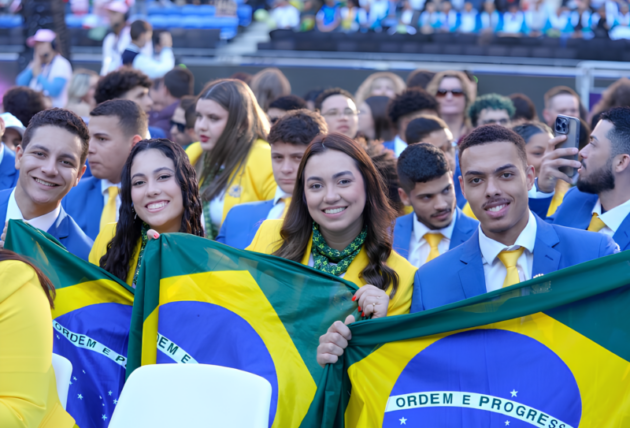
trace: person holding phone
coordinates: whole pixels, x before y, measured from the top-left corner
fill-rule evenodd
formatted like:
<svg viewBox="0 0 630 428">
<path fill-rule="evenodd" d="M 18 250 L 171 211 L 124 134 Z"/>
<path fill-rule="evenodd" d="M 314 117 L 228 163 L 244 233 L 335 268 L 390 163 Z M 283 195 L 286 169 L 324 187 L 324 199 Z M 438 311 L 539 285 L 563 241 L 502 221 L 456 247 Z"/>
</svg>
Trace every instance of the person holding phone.
<svg viewBox="0 0 630 428">
<path fill-rule="evenodd" d="M 43 95 L 50 98 L 52 103 L 52 107 L 64 108 L 67 103 L 67 99 L 68 83 L 72 76 L 72 68 L 68 60 L 62 56 L 57 52 L 56 39 L 56 35 L 53 31 L 46 29 L 40 29 L 32 37 L 27 38 L 27 46 L 34 48 L 34 52 L 33 59 L 26 69 L 19 74 L 16 80 L 17 85 L 22 86 L 27 86 L 35 90 L 43 93 Z"/>
<path fill-rule="evenodd" d="M 602 114 L 600 119 L 591 134 L 589 144 L 580 151 L 580 161 L 565 158 L 579 153 L 577 147 L 554 148 L 566 141 L 567 137 L 563 135 L 549 141 L 550 150 L 544 157 L 536 184 L 538 192 L 545 196 L 535 201 L 530 200 L 530 206 L 540 215 L 541 209 L 544 214 L 550 202 L 558 179 L 571 183 L 573 179 L 561 168 L 575 168 L 579 176 L 576 187 L 567 192 L 562 203 L 553 216 L 546 219 L 555 224 L 602 233 L 613 238 L 622 251 L 630 249 L 630 107 L 617 107 Z"/>
</svg>

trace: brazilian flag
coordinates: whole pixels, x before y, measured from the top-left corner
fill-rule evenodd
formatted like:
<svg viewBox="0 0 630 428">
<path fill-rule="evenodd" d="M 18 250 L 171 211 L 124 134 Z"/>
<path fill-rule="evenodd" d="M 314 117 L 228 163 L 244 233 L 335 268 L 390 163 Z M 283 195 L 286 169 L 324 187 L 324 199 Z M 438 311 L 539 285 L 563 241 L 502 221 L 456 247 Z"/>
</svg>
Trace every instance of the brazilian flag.
<svg viewBox="0 0 630 428">
<path fill-rule="evenodd" d="M 336 364 L 327 367 L 304 427 L 498 427 L 543 427 L 547 428 L 606 427 L 630 427 L 630 252 L 624 252 L 536 278 L 514 286 L 421 313 L 358 322 L 351 324 L 352 338 L 343 358 Z"/>
<path fill-rule="evenodd" d="M 137 283 L 130 336 L 128 373 L 140 365 L 168 363 L 189 364 L 203 363 L 233 368 L 253 373 L 267 379 L 273 387 L 269 426 L 286 428 L 299 427 L 316 393 L 316 384 L 324 370 L 316 363 L 316 351 L 319 338 L 332 323 L 356 311 L 357 306 L 351 299 L 357 287 L 334 276 L 316 271 L 300 264 L 268 255 L 239 250 L 196 236 L 178 233 L 161 235 L 159 239 L 147 243 Z"/>
<path fill-rule="evenodd" d="M 55 238 L 21 221 L 10 220 L 5 247 L 28 258 L 51 280 L 56 289 L 55 307 L 52 312 L 54 334 L 53 352 L 70 359 L 73 369 L 67 404 L 67 410 L 74 418 L 80 428 L 107 427 L 121 392 L 125 379 L 128 341 L 134 295 L 132 289 L 107 272 L 69 253 Z"/>
</svg>

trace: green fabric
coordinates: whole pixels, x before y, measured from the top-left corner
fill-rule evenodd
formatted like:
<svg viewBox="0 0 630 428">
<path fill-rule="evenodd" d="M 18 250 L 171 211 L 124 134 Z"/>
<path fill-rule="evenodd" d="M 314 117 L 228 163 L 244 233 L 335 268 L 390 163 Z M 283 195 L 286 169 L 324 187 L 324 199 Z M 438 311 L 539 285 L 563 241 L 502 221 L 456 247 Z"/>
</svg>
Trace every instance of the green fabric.
<svg viewBox="0 0 630 428">
<path fill-rule="evenodd" d="M 501 289 L 423 312 L 352 323 L 349 327 L 352 333 L 352 338 L 343 355 L 336 364 L 327 366 L 318 386 L 318 392 L 300 428 L 344 428 L 344 415 L 352 390 L 352 386 L 348 376 L 348 369 L 376 351 L 385 344 L 473 328 L 542 313 L 558 321 L 625 360 L 630 362 L 630 319 L 627 315 L 627 309 L 630 305 L 630 252 L 626 251 L 561 270 L 515 285 L 507 289 Z"/>
<path fill-rule="evenodd" d="M 142 262 L 145 249 L 148 239 L 147 233 L 149 229 L 149 225 L 143 221 L 141 228 L 141 244 L 139 252 L 137 264 L 132 283 L 132 287 L 135 288 L 136 286 L 138 276 Z"/>
<path fill-rule="evenodd" d="M 311 253 L 313 257 L 315 269 L 324 272 L 337 276 L 339 276 L 346 272 L 348 268 L 354 259 L 359 253 L 364 243 L 367 233 L 367 229 L 365 226 L 360 233 L 343 251 L 339 251 L 328 246 L 319 229 L 319 225 L 313 221 L 312 232 L 313 230 L 312 249 Z"/>
<path fill-rule="evenodd" d="M 207 239 L 215 240 L 218 235 L 218 231 L 212 220 L 210 212 L 210 202 L 202 202 L 204 218 L 205 234 Z"/>
</svg>

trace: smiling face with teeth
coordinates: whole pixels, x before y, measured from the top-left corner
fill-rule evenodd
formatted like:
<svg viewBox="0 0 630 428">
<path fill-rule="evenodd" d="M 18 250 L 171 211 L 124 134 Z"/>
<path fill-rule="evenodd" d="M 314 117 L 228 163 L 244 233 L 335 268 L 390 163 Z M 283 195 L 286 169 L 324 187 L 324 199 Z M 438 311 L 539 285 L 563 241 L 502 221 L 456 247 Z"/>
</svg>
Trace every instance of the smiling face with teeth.
<svg viewBox="0 0 630 428">
<path fill-rule="evenodd" d="M 61 200 L 73 187 L 77 185 L 85 169 L 85 165 L 80 165 L 83 148 L 80 137 L 58 126 L 46 125 L 35 129 L 26 147 L 19 146 L 16 152 L 15 166 L 20 172 L 15 195 L 19 207 L 25 219 L 33 218 L 51 212 L 60 204 Z"/>
<path fill-rule="evenodd" d="M 460 181 L 464 193 L 485 234 L 490 238 L 507 245 L 513 245 L 520 234 L 527 224 L 529 218 L 528 197 L 528 192 L 533 185 L 535 176 L 534 167 L 525 165 L 515 143 L 509 141 L 478 144 L 468 147 L 460 154 L 460 162 L 462 173 Z"/>
<path fill-rule="evenodd" d="M 168 157 L 159 150 L 155 149 L 150 149 L 138 153 L 134 159 L 130 170 L 131 178 L 131 197 L 136 214 L 153 229 L 159 233 L 180 232 L 182 219 L 184 211 L 182 191 L 177 179 L 173 160 Z"/>
<path fill-rule="evenodd" d="M 321 232 L 328 245 L 335 249 L 342 250 L 359 235 L 363 226 L 363 213 L 366 202 L 366 191 L 363 178 L 355 160 L 346 154 L 335 150 L 327 150 L 310 157 L 304 167 L 304 192 L 308 210 L 314 221 L 320 225 Z"/>
</svg>

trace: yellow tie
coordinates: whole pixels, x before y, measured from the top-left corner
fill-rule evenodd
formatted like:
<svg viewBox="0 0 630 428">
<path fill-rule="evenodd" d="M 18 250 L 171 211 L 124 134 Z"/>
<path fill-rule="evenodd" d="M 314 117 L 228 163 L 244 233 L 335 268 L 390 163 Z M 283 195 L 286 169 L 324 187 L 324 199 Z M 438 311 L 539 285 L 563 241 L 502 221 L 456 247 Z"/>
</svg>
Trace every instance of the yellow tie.
<svg viewBox="0 0 630 428">
<path fill-rule="evenodd" d="M 505 279 L 503 283 L 503 288 L 519 283 L 520 281 L 517 265 L 518 258 L 521 256 L 524 250 L 524 247 L 520 247 L 519 249 L 510 251 L 502 251 L 498 256 L 499 260 L 505 265 L 507 271 Z"/>
<path fill-rule="evenodd" d="M 600 219 L 598 214 L 593 212 L 592 217 L 592 218 L 589 225 L 587 229 L 589 231 L 598 232 L 605 227 L 606 227 L 606 224 Z"/>
<path fill-rule="evenodd" d="M 424 235 L 424 238 L 430 246 L 430 251 L 425 263 L 430 261 L 434 259 L 440 255 L 438 247 L 439 244 L 443 238 L 443 235 L 440 233 L 428 233 Z"/>
<path fill-rule="evenodd" d="M 100 230 L 102 230 L 106 224 L 116 222 L 116 201 L 119 191 L 118 186 L 112 186 L 108 188 L 108 201 L 104 208 L 102 212 L 100 224 Z"/>
<path fill-rule="evenodd" d="M 285 204 L 282 214 L 280 218 L 280 219 L 284 219 L 285 216 L 288 210 L 292 198 L 290 197 L 285 197 L 287 198 L 283 198 L 279 201 L 283 201 Z"/>
</svg>

